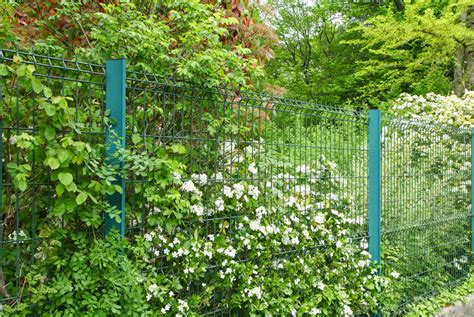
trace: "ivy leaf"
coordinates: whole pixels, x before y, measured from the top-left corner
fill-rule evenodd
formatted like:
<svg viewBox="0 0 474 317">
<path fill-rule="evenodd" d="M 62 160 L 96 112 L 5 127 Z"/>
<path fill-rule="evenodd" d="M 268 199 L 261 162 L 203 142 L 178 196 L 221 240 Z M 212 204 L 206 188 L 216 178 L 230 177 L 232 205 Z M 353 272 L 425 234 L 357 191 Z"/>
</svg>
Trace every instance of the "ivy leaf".
<svg viewBox="0 0 474 317">
<path fill-rule="evenodd" d="M 63 172 L 65 173 L 59 173 L 58 176 L 59 181 L 64 185 L 67 186 L 72 183 L 73 179 L 73 178 L 72 174 L 68 172 Z"/>
<path fill-rule="evenodd" d="M 35 93 L 39 94 L 43 89 L 43 85 L 41 81 L 39 79 L 35 78 L 32 81 L 32 87 Z"/>
<path fill-rule="evenodd" d="M 84 192 L 80 192 L 76 197 L 76 201 L 77 205 L 81 205 L 87 200 L 88 196 L 88 194 Z"/>
</svg>

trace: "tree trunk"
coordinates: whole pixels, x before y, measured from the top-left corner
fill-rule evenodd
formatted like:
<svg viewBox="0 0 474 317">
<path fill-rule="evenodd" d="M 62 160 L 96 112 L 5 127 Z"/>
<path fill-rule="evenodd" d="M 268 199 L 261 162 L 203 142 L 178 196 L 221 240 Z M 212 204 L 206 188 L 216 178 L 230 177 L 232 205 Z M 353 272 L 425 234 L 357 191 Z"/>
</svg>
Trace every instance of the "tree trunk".
<svg viewBox="0 0 474 317">
<path fill-rule="evenodd" d="M 474 41 L 471 40 L 469 43 L 461 45 L 456 51 L 456 58 L 454 72 L 454 94 L 460 97 L 464 94 L 465 90 L 474 90 Z M 465 25 L 469 28 L 474 29 L 474 6 L 470 6 L 467 10 L 462 12 L 460 16 L 460 22 Z"/>
<path fill-rule="evenodd" d="M 466 47 L 464 55 L 465 55 L 464 60 L 465 65 L 464 68 L 464 73 L 465 89 L 470 90 L 474 90 L 474 40 L 471 40 Z M 474 6 L 470 6 L 467 11 L 466 18 L 466 23 L 468 28 L 474 30 Z"/>
</svg>

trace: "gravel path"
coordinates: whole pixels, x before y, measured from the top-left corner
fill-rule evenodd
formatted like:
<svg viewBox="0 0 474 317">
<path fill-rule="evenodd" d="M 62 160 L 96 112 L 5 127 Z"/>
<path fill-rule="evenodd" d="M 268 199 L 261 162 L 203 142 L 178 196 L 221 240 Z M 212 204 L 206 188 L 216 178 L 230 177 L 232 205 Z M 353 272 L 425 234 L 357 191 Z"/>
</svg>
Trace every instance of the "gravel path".
<svg viewBox="0 0 474 317">
<path fill-rule="evenodd" d="M 453 306 L 450 306 L 443 309 L 440 313 L 435 316 L 438 317 L 470 317 L 474 317 L 474 295 L 469 295 L 467 298 L 467 302 L 465 303 L 460 303 Z"/>
</svg>

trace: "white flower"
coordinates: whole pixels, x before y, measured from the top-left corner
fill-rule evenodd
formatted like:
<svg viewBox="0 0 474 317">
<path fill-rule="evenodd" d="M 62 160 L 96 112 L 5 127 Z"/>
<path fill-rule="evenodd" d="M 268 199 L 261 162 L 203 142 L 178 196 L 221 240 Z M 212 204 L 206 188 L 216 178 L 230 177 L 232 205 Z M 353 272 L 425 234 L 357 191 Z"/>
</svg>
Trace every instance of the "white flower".
<svg viewBox="0 0 474 317">
<path fill-rule="evenodd" d="M 233 192 L 231 188 L 227 186 L 223 186 L 223 192 L 226 197 L 231 198 L 233 197 Z"/>
<path fill-rule="evenodd" d="M 195 205 L 191 206 L 191 211 L 198 216 L 203 216 L 204 214 L 204 207 L 201 205 Z"/>
<path fill-rule="evenodd" d="M 249 163 L 248 170 L 249 172 L 254 175 L 258 173 L 258 171 L 256 167 L 255 163 L 251 163 L 250 165 Z"/>
<path fill-rule="evenodd" d="M 316 308 L 312 308 L 309 313 L 309 314 L 314 316 L 320 314 L 321 312 L 321 310 Z"/>
<path fill-rule="evenodd" d="M 245 190 L 244 185 L 240 184 L 242 183 L 238 183 L 233 185 L 234 194 L 237 200 L 241 198 Z"/>
<path fill-rule="evenodd" d="M 152 296 L 151 294 L 147 294 L 146 296 L 146 300 L 149 301 L 151 300 Z"/>
<path fill-rule="evenodd" d="M 147 233 L 145 234 L 144 235 L 144 239 L 147 241 L 151 242 L 153 238 L 151 234 Z"/>
<path fill-rule="evenodd" d="M 301 165 L 297 167 L 297 172 L 302 173 L 300 174 L 305 174 L 311 172 L 311 168 L 305 165 Z"/>
<path fill-rule="evenodd" d="M 324 209 L 325 207 L 325 203 L 323 202 L 319 202 L 315 204 L 315 208 L 318 209 Z"/>
<path fill-rule="evenodd" d="M 222 252 L 226 255 L 232 258 L 234 258 L 236 254 L 236 250 L 231 246 L 228 247 Z"/>
<path fill-rule="evenodd" d="M 248 187 L 248 191 L 249 195 L 253 197 L 254 199 L 258 199 L 260 193 L 259 192 L 258 187 L 257 187 L 253 185 L 249 185 Z"/>
<path fill-rule="evenodd" d="M 203 173 L 199 174 L 192 173 L 194 174 L 191 175 L 191 179 L 195 182 L 202 186 L 206 184 L 208 179 L 207 175 Z"/>
<path fill-rule="evenodd" d="M 336 243 L 336 248 L 341 248 L 343 244 L 342 242 L 338 240 Z"/>
<path fill-rule="evenodd" d="M 247 292 L 248 297 L 250 297 L 255 296 L 257 299 L 261 299 L 262 295 L 261 289 L 260 287 L 256 287 L 251 289 Z"/>
<path fill-rule="evenodd" d="M 301 195 L 302 196 L 306 196 L 311 195 L 311 190 L 309 186 L 307 185 L 296 185 L 294 189 L 294 192 Z"/>
<path fill-rule="evenodd" d="M 189 308 L 189 307 L 186 301 L 179 299 L 178 300 L 178 311 L 182 312 L 182 313 L 188 310 Z"/>
<path fill-rule="evenodd" d="M 151 293 L 155 293 L 157 291 L 158 287 L 156 284 L 152 284 L 149 286 L 149 290 Z"/>
<path fill-rule="evenodd" d="M 296 203 L 297 202 L 295 197 L 294 196 L 290 196 L 285 203 L 285 206 L 291 207 L 295 205 Z"/>
<path fill-rule="evenodd" d="M 235 148 L 235 144 L 234 143 L 229 141 L 224 141 L 222 145 L 222 149 L 225 155 L 230 152 L 233 152 Z"/>
<path fill-rule="evenodd" d="M 251 221 L 249 225 L 250 229 L 256 231 L 258 231 L 260 228 L 260 220 L 258 219 Z"/>
<path fill-rule="evenodd" d="M 215 202 L 216 209 L 219 211 L 224 211 L 225 206 L 224 205 L 224 201 L 220 196 Z"/>
<path fill-rule="evenodd" d="M 177 182 L 181 181 L 181 177 L 182 177 L 180 173 L 178 171 L 174 171 L 173 174 L 174 180 Z"/>
<path fill-rule="evenodd" d="M 187 192 L 196 192 L 197 190 L 197 189 L 194 184 L 192 180 L 187 180 L 189 181 L 184 182 L 181 187 L 181 190 Z"/>
<path fill-rule="evenodd" d="M 164 314 L 166 314 L 169 310 L 171 307 L 171 306 L 169 303 L 167 304 L 161 309 L 161 313 Z"/>
<path fill-rule="evenodd" d="M 325 284 L 321 282 L 318 282 L 317 286 L 320 290 L 324 290 L 325 286 Z"/>
<path fill-rule="evenodd" d="M 352 316 L 353 314 L 353 312 L 349 306 L 345 305 L 343 305 L 343 310 L 344 316 Z"/>
<path fill-rule="evenodd" d="M 314 217 L 314 222 L 316 222 L 318 224 L 323 224 L 325 221 L 325 219 L 323 215 L 319 214 Z"/>
<path fill-rule="evenodd" d="M 256 210 L 256 214 L 258 218 L 260 218 L 267 213 L 266 210 L 267 209 L 263 206 L 259 207 Z"/>
<path fill-rule="evenodd" d="M 394 271 L 395 272 L 391 272 L 390 274 L 393 278 L 397 279 L 401 276 L 400 275 L 398 272 Z"/>
</svg>

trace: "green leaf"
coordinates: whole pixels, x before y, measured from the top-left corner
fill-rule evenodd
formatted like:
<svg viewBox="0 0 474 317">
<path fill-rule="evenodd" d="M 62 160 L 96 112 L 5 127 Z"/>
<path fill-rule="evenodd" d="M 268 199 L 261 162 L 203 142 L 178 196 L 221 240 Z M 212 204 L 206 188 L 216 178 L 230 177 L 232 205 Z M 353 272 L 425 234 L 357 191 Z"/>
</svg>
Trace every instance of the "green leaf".
<svg viewBox="0 0 474 317">
<path fill-rule="evenodd" d="M 76 197 L 76 201 L 77 205 L 81 205 L 87 200 L 88 196 L 88 194 L 84 192 L 80 192 Z"/>
<path fill-rule="evenodd" d="M 45 104 L 44 107 L 44 109 L 47 115 L 50 117 L 54 116 L 56 113 L 56 109 L 54 105 L 49 104 Z"/>
<path fill-rule="evenodd" d="M 73 175 L 72 174 L 68 172 L 63 172 L 65 173 L 59 173 L 58 176 L 59 181 L 64 185 L 67 186 L 72 183 L 73 179 Z"/>
<path fill-rule="evenodd" d="M 141 139 L 140 135 L 135 133 L 135 134 L 132 135 L 132 141 L 135 145 L 136 144 L 140 143 Z"/>
<path fill-rule="evenodd" d="M 25 65 L 21 65 L 17 70 L 17 72 L 16 72 L 18 77 L 22 77 L 25 76 L 26 72 L 26 68 Z"/>
<path fill-rule="evenodd" d="M 70 159 L 70 156 L 67 150 L 61 149 L 58 153 L 58 157 L 61 163 L 63 163 Z"/>
<path fill-rule="evenodd" d="M 39 79 L 35 78 L 32 81 L 32 87 L 35 93 L 39 94 L 43 89 L 43 85 L 41 81 Z"/>
<path fill-rule="evenodd" d="M 51 157 L 46 160 L 46 165 L 50 167 L 50 168 L 54 170 L 59 168 L 60 166 L 60 162 L 55 158 Z"/>
<path fill-rule="evenodd" d="M 69 192 L 75 192 L 77 191 L 77 187 L 75 183 L 73 182 L 70 183 L 70 184 L 66 186 L 66 190 Z"/>
<path fill-rule="evenodd" d="M 50 98 L 52 95 L 52 90 L 48 87 L 43 87 L 43 93 L 46 98 Z"/>
<path fill-rule="evenodd" d="M 32 74 L 35 70 L 35 66 L 30 64 L 30 65 L 27 66 L 27 69 L 30 74 Z"/>
<path fill-rule="evenodd" d="M 23 192 L 24 191 L 26 190 L 27 186 L 27 181 L 24 179 L 20 179 L 22 180 L 18 180 L 17 183 L 18 189 Z"/>
<path fill-rule="evenodd" d="M 57 184 L 56 188 L 56 192 L 59 198 L 60 197 L 61 197 L 65 190 L 65 188 L 63 184 L 59 183 L 60 184 Z"/>
<path fill-rule="evenodd" d="M 55 136 L 55 130 L 54 128 L 50 126 L 46 126 L 44 133 L 45 138 L 49 141 L 53 140 Z"/>
<path fill-rule="evenodd" d="M 180 154 L 186 154 L 187 152 L 187 150 L 185 146 L 181 144 L 174 144 L 171 146 L 171 150 L 173 153 Z"/>
<path fill-rule="evenodd" d="M 115 190 L 119 193 L 122 194 L 123 190 L 122 192 L 122 187 L 119 185 L 114 185 Z"/>
<path fill-rule="evenodd" d="M 3 64 L 1 64 L 0 67 L 0 76 L 7 76 L 9 73 L 7 65 Z"/>
</svg>

